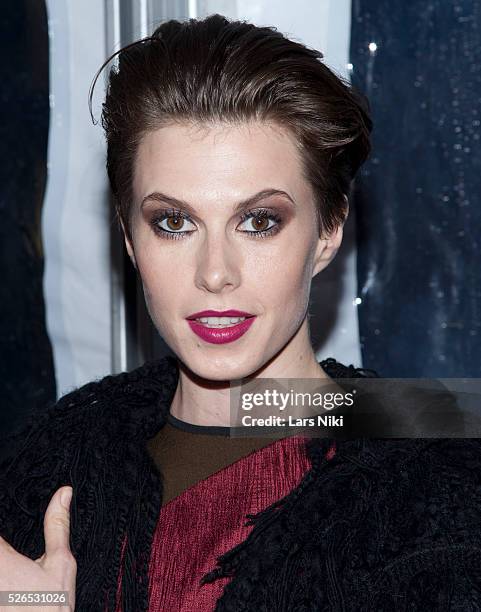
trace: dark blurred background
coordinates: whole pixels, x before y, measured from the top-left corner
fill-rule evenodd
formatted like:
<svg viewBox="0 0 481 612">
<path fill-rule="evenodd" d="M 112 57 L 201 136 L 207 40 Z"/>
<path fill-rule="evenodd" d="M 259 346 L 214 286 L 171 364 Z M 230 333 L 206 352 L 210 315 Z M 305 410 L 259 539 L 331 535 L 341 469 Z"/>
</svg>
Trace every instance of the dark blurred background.
<svg viewBox="0 0 481 612">
<path fill-rule="evenodd" d="M 3 3 L 0 19 L 1 70 L 0 203 L 1 222 L 0 227 L 0 310 L 0 431 L 4 431 L 23 421 L 30 412 L 41 409 L 57 395 L 51 344 L 45 326 L 45 309 L 43 289 L 43 274 L 44 262 L 41 223 L 41 215 L 47 176 L 47 153 L 49 122 L 49 45 L 46 8 L 43 1 L 18 0 Z"/>
<path fill-rule="evenodd" d="M 357 212 L 357 230 L 360 338 L 364 362 L 381 365 L 383 375 L 390 377 L 481 377 L 481 259 L 480 254 L 481 194 L 481 4 L 475 0 L 390 2 L 386 0 L 353 0 L 351 42 L 352 82 L 369 97 L 374 123 L 373 154 L 359 176 L 355 201 Z"/>
</svg>

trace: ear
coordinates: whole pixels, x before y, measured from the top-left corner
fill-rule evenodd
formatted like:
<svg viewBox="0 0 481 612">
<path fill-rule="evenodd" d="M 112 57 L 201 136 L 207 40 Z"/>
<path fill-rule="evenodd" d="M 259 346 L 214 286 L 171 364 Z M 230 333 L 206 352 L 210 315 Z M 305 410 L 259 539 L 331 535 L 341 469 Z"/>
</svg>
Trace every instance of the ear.
<svg viewBox="0 0 481 612">
<path fill-rule="evenodd" d="M 120 217 L 120 222 L 122 229 L 125 244 L 127 252 L 132 263 L 135 269 L 137 269 L 137 265 L 134 251 L 132 243 L 130 238 L 129 237 L 124 224 L 123 220 Z"/>
<path fill-rule="evenodd" d="M 341 245 L 343 236 L 343 227 L 349 213 L 348 197 L 345 194 L 344 198 L 346 202 L 346 213 L 343 222 L 338 225 L 330 234 L 320 237 L 317 244 L 312 277 L 316 276 L 321 271 L 326 268 L 336 255 Z"/>
</svg>

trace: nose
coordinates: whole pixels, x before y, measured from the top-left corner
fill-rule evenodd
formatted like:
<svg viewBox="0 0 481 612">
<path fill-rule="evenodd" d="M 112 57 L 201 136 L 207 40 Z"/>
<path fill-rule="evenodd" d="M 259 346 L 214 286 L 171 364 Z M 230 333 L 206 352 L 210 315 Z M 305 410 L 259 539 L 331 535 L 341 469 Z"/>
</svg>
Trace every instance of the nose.
<svg viewBox="0 0 481 612">
<path fill-rule="evenodd" d="M 233 245 L 229 241 L 227 236 L 219 234 L 214 235 L 207 235 L 194 254 L 195 260 L 195 283 L 198 288 L 213 293 L 219 293 L 234 289 L 239 285 L 241 276 L 240 268 L 241 260 Z"/>
</svg>

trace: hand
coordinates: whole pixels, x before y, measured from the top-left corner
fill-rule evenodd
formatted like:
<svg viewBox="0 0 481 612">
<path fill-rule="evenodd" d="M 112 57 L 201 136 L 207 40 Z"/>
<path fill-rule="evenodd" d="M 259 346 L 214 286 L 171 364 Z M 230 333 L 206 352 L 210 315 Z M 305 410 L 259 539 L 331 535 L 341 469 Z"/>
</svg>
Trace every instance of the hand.
<svg viewBox="0 0 481 612">
<path fill-rule="evenodd" d="M 72 486 L 63 486 L 56 491 L 50 501 L 45 514 L 44 523 L 45 552 L 40 558 L 33 560 L 19 553 L 5 540 L 0 535 L 0 591 L 68 591 L 69 597 L 69 604 L 55 606 L 51 605 L 45 606 L 0 606 L 0 612 L 72 612 L 75 608 L 75 592 L 77 568 L 76 561 L 70 550 L 69 540 L 70 530 L 70 502 L 72 494 Z"/>
</svg>

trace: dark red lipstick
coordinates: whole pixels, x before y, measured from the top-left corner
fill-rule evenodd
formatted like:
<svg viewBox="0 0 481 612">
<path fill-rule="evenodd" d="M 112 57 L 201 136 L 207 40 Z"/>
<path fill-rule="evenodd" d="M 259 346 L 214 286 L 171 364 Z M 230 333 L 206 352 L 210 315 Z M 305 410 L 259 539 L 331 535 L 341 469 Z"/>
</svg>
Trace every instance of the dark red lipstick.
<svg viewBox="0 0 481 612">
<path fill-rule="evenodd" d="M 255 315 L 245 312 L 231 309 L 231 310 L 222 311 L 208 310 L 201 311 L 188 316 L 187 319 L 193 319 L 212 316 L 213 317 L 220 317 L 224 316 L 237 317 L 252 317 Z"/>
<path fill-rule="evenodd" d="M 187 319 L 189 325 L 193 332 L 206 342 L 217 344 L 221 344 L 235 341 L 246 333 L 255 320 L 256 316 L 243 311 L 233 310 L 221 311 L 209 310 L 205 310 L 190 315 Z M 207 325 L 196 320 L 204 317 L 245 317 L 245 320 L 238 323 L 222 327 L 208 327 Z"/>
</svg>

